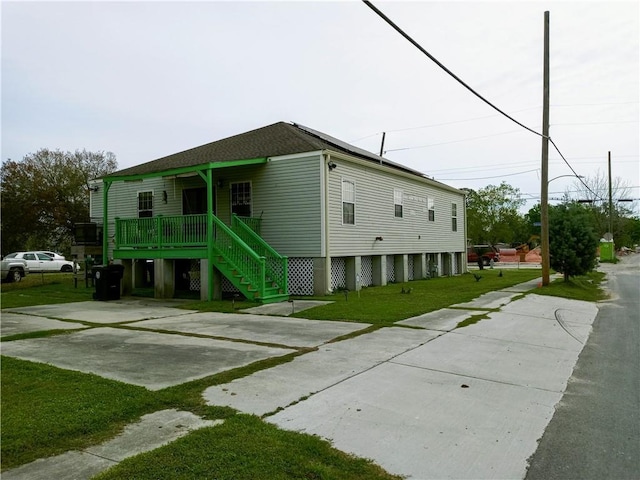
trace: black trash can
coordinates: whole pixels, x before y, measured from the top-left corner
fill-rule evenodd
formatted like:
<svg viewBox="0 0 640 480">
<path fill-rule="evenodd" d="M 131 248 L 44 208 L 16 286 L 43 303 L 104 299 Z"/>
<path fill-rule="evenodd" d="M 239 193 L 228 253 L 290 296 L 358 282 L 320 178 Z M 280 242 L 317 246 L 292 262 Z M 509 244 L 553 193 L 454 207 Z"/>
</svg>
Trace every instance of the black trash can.
<svg viewBox="0 0 640 480">
<path fill-rule="evenodd" d="M 114 264 L 113 265 L 101 266 L 92 266 L 92 275 L 94 279 L 95 287 L 95 292 L 93 295 L 94 300 L 104 301 L 120 299 L 121 284 L 121 280 L 123 276 L 124 267 L 122 265 Z"/>
</svg>

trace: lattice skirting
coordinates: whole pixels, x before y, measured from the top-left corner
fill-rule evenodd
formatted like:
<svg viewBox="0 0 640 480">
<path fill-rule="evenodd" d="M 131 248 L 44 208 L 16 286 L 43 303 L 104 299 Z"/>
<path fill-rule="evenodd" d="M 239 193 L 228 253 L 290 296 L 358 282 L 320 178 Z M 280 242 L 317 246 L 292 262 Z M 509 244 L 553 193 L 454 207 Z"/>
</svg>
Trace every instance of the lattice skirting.
<svg viewBox="0 0 640 480">
<path fill-rule="evenodd" d="M 288 258 L 288 281 L 289 293 L 292 295 L 313 295 L 314 291 L 313 266 L 313 258 Z"/>
<path fill-rule="evenodd" d="M 414 280 L 414 256 L 409 254 L 408 259 L 408 280 L 410 281 Z"/>
<path fill-rule="evenodd" d="M 332 257 L 331 260 L 331 289 L 334 290 L 342 288 L 346 288 L 346 259 L 342 257 Z"/>
<path fill-rule="evenodd" d="M 369 286 L 373 285 L 373 257 L 369 256 L 363 256 L 361 259 L 361 286 Z"/>
<path fill-rule="evenodd" d="M 314 295 L 314 271 L 312 258 L 295 257 L 288 260 L 288 279 L 289 291 L 290 295 Z M 346 287 L 346 257 L 331 257 L 331 289 L 335 290 Z M 361 261 L 361 270 L 360 277 L 362 286 L 373 286 L 373 256 L 362 256 Z M 427 265 L 428 271 L 435 267 L 441 276 L 442 272 L 442 253 L 427 254 Z M 392 254 L 386 257 L 387 263 L 387 282 L 392 283 L 396 281 L 395 274 L 395 258 Z M 452 257 L 450 274 L 462 274 L 462 253 L 456 253 Z M 408 255 L 408 276 L 410 281 L 415 279 L 416 260 L 413 255 Z M 235 293 L 239 291 L 224 277 L 222 283 L 222 289 L 224 293 Z M 195 287 L 195 282 L 191 287 Z"/>
<path fill-rule="evenodd" d="M 388 257 L 387 255 L 387 282 L 391 283 L 396 281 L 395 280 L 395 260 L 393 255 L 389 255 Z"/>
</svg>

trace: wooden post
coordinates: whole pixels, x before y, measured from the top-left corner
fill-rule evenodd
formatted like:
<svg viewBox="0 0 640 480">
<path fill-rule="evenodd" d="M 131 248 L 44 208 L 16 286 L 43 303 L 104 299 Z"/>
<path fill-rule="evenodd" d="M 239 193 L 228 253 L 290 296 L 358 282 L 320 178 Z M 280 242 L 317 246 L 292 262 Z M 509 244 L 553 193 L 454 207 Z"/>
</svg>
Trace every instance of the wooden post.
<svg viewBox="0 0 640 480">
<path fill-rule="evenodd" d="M 549 11 L 544 11 L 544 43 L 543 66 L 543 111 L 542 134 L 542 155 L 541 178 L 541 242 L 542 264 L 542 285 L 545 286 L 549 284 L 550 278 L 549 224 L 548 207 L 548 156 L 549 134 Z"/>
</svg>

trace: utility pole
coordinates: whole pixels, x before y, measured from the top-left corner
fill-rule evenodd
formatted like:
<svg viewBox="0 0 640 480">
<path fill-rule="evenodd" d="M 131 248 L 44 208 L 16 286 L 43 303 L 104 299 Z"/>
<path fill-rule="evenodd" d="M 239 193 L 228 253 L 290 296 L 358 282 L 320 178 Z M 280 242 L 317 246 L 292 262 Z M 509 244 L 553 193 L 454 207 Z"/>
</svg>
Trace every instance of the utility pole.
<svg viewBox="0 0 640 480">
<path fill-rule="evenodd" d="M 549 11 L 544 11 L 544 42 L 543 65 L 543 111 L 542 134 L 542 155 L 541 178 L 541 242 L 542 264 L 542 286 L 548 286 L 550 278 L 549 226 L 548 205 L 548 157 L 549 135 Z"/>
<path fill-rule="evenodd" d="M 613 211 L 612 188 L 612 183 L 611 160 L 611 153 L 609 150 L 608 155 L 608 171 L 609 193 L 609 231 L 613 236 Z"/>
</svg>

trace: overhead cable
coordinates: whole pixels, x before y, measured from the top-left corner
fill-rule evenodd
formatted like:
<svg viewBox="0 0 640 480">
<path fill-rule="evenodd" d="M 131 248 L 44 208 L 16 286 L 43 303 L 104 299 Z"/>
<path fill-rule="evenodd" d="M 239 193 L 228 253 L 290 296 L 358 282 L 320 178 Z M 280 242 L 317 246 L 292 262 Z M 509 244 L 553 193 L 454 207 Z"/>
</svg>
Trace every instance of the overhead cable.
<svg viewBox="0 0 640 480">
<path fill-rule="evenodd" d="M 505 112 L 485 98 L 466 83 L 439 61 L 410 36 L 406 33 L 368 0 L 363 0 L 363 2 L 400 34 L 454 79 L 482 101 L 504 116 L 528 131 L 542 137 L 542 134 L 530 128 L 517 120 Z"/>
<path fill-rule="evenodd" d="M 368 0 L 362 0 L 364 4 L 370 8 L 388 24 L 413 45 L 443 70 L 474 95 L 495 110 L 510 120 L 526 130 L 540 137 L 544 137 L 544 135 L 523 124 L 505 112 L 485 98 L 466 83 L 439 61 L 410 36 L 405 32 Z M 549 141 L 573 173 L 590 192 L 597 196 L 575 171 L 566 159 L 553 140 L 548 136 Z"/>
</svg>

